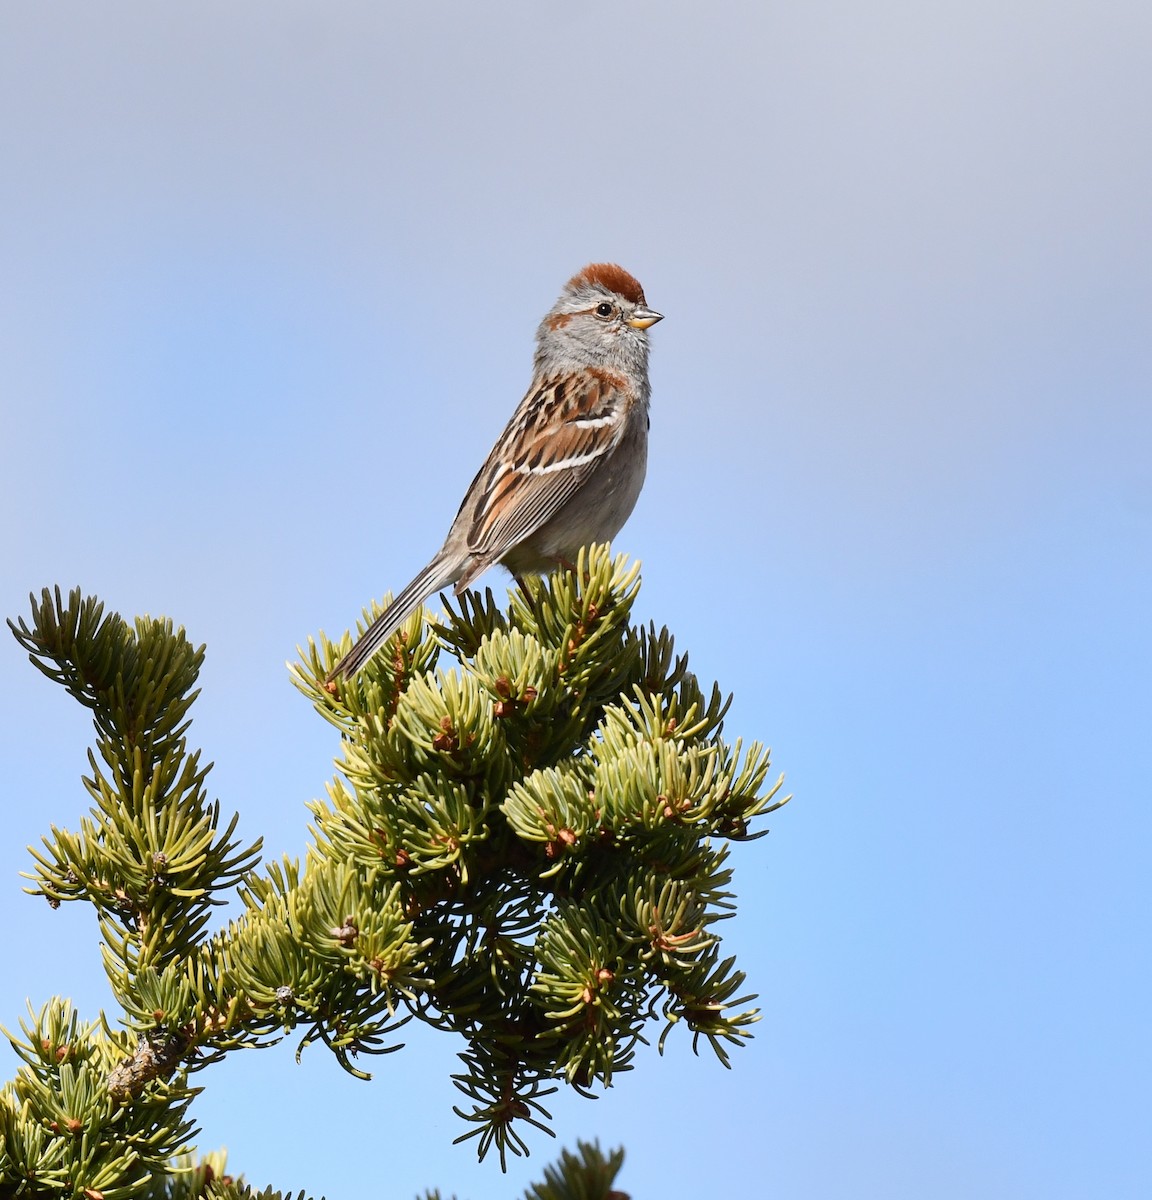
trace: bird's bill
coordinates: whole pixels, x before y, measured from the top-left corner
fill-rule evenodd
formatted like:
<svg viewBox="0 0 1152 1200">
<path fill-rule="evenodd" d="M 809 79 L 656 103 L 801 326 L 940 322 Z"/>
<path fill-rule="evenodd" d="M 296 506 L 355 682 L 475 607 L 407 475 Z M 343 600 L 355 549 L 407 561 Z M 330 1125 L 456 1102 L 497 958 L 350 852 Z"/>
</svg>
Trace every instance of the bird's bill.
<svg viewBox="0 0 1152 1200">
<path fill-rule="evenodd" d="M 632 327 L 639 329 L 646 329 L 663 319 L 663 315 L 644 306 L 639 306 L 626 323 Z"/>
</svg>

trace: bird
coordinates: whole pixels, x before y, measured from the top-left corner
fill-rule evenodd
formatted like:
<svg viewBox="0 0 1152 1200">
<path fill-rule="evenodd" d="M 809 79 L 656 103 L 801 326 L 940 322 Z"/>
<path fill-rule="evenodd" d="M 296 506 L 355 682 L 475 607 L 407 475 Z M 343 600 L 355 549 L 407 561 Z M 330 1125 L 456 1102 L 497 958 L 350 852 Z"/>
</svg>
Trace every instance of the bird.
<svg viewBox="0 0 1152 1200">
<path fill-rule="evenodd" d="M 611 540 L 630 516 L 645 479 L 649 423 L 648 330 L 664 316 L 648 306 L 641 284 L 628 271 L 613 263 L 590 263 L 571 278 L 537 328 L 533 376 L 529 388 L 467 490 L 442 547 L 372 623 L 329 673 L 327 685 L 356 675 L 409 616 L 431 595 L 452 585 L 458 597 L 491 565 L 503 564 L 523 586 L 523 576 L 574 562 L 582 545 Z"/>
</svg>

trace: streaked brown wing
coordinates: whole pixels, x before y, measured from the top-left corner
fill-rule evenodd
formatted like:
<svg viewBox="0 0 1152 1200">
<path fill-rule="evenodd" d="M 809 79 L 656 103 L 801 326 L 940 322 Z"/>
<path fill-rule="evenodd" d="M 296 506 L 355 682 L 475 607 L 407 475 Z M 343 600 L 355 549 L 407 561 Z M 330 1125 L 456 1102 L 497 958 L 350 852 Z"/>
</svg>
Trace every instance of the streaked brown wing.
<svg viewBox="0 0 1152 1200">
<path fill-rule="evenodd" d="M 550 379 L 528 396 L 469 491 L 481 488 L 467 542 L 475 553 L 497 559 L 543 526 L 563 508 L 601 459 L 618 445 L 624 426 L 626 407 L 622 378 L 607 371 L 583 371 L 578 388 L 565 378 Z"/>
</svg>

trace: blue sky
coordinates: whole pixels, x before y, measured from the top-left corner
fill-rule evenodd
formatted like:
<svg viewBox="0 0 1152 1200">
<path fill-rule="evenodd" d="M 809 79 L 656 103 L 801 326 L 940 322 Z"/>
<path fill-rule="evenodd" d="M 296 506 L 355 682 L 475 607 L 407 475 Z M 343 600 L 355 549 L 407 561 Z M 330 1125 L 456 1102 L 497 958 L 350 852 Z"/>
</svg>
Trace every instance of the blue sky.
<svg viewBox="0 0 1152 1200">
<path fill-rule="evenodd" d="M 767 740 L 796 800 L 773 818 L 771 836 L 735 853 L 740 913 L 725 932 L 765 1010 L 755 1041 L 726 1072 L 675 1038 L 596 1103 L 563 1098 L 554 1108 L 559 1136 L 504 1176 L 452 1142 L 454 1044 L 419 1032 L 363 1086 L 314 1048 L 297 1068 L 289 1047 L 237 1057 L 203 1078 L 201 1146 L 225 1146 L 251 1182 L 339 1197 L 437 1187 L 474 1199 L 514 1195 L 578 1135 L 628 1148 L 621 1186 L 638 1196 L 1135 1197 L 1150 1193 L 1148 680 L 1152 671 L 1152 11 L 1143 0 L 843 3 L 398 5 L 266 3 L 4 5 L 0 12 L 0 501 L 4 508 L 0 610 L 23 615 L 29 590 L 79 584 L 125 614 L 169 614 L 209 649 L 193 736 L 215 763 L 214 792 L 274 854 L 304 850 L 307 802 L 329 778 L 334 737 L 291 687 L 283 662 L 315 630 L 342 631 L 370 598 L 404 583 L 440 543 L 464 487 L 528 383 L 533 328 L 568 276 L 589 260 L 615 259 L 637 275 L 666 321 L 653 330 L 653 439 L 647 486 L 617 545 L 645 563 L 639 615 L 669 625 L 699 673 L 736 694 L 727 732 Z M 13 641 L 0 642 L 0 756 L 8 789 L 0 878 L 7 969 L 0 979 L 0 1022 L 62 991 L 91 1013 L 107 1000 L 89 913 L 22 897 L 18 875 L 49 822 L 75 827 L 83 810 L 85 715 L 32 672 Z"/>
</svg>

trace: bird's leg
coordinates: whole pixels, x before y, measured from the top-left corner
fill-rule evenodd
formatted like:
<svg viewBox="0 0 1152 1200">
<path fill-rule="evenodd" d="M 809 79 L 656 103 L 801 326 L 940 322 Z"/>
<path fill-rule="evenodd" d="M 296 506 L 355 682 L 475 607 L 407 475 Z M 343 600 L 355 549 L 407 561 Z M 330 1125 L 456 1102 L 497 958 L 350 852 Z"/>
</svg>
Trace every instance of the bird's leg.
<svg viewBox="0 0 1152 1200">
<path fill-rule="evenodd" d="M 565 558 L 561 557 L 557 559 L 557 565 L 569 572 L 575 577 L 582 582 L 585 587 L 590 583 L 591 575 L 589 570 L 584 571 L 581 579 L 577 564 Z"/>
</svg>

